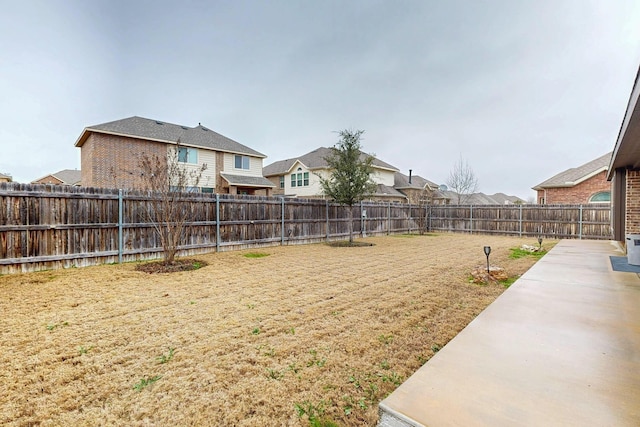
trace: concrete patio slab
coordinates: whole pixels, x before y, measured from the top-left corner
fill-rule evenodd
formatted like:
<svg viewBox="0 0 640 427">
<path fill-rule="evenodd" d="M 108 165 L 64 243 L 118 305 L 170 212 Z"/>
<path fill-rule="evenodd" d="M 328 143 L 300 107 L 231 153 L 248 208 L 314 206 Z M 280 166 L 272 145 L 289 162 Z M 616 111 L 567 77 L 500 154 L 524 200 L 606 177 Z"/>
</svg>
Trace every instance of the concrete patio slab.
<svg viewBox="0 0 640 427">
<path fill-rule="evenodd" d="M 543 426 L 566 425 L 593 426 L 640 426 L 640 277 L 635 273 L 612 271 L 609 255 L 623 255 L 611 241 L 564 240 L 559 243 L 428 362 L 380 404 L 380 426 Z"/>
</svg>

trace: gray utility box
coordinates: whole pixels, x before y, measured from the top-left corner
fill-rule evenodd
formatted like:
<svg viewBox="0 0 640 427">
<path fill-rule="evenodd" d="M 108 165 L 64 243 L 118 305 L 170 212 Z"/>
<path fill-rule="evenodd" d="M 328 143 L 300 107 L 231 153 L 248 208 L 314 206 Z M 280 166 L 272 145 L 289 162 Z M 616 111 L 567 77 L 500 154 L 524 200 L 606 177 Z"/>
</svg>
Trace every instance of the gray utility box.
<svg viewBox="0 0 640 427">
<path fill-rule="evenodd" d="M 628 234 L 626 237 L 626 244 L 628 264 L 633 265 L 640 266 L 640 234 Z"/>
</svg>

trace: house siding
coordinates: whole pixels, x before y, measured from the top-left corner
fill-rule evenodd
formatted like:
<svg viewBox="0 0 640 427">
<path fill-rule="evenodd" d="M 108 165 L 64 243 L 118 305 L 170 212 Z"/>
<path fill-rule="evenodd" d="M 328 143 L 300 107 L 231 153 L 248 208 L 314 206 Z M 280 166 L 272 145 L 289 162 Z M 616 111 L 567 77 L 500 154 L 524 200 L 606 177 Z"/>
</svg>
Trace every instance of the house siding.
<svg viewBox="0 0 640 427">
<path fill-rule="evenodd" d="M 207 165 L 200 178 L 198 185 L 200 187 L 206 187 L 215 188 L 217 171 L 216 166 L 216 151 L 197 149 L 197 165 L 193 165 L 185 164 L 189 170 L 197 170 L 202 167 L 203 163 Z"/>
<path fill-rule="evenodd" d="M 129 189 L 140 188 L 142 184 L 139 165 L 143 155 L 167 158 L 167 146 L 162 143 L 148 141 L 135 138 L 124 138 L 119 136 L 97 133 L 91 133 L 83 145 L 81 151 L 81 181 L 83 186 L 105 188 L 114 188 Z"/>
<path fill-rule="evenodd" d="M 606 179 L 607 172 L 604 171 L 572 187 L 548 188 L 541 190 L 537 190 L 537 195 L 538 203 L 542 203 L 543 199 L 545 204 L 582 204 L 589 203 L 590 198 L 596 193 L 604 191 L 611 191 L 611 184 Z"/>
<path fill-rule="evenodd" d="M 395 183 L 395 172 L 379 169 L 374 169 L 374 173 L 372 173 L 371 180 L 377 184 L 382 184 L 388 186 L 393 187 Z"/>
<path fill-rule="evenodd" d="M 235 169 L 235 154 L 229 153 L 224 153 L 224 168 L 222 172 L 225 172 L 231 174 L 249 176 L 262 176 L 262 159 L 257 157 L 242 155 L 249 157 L 250 164 L 249 165 L 249 170 L 243 169 Z"/>
<path fill-rule="evenodd" d="M 625 224 L 626 234 L 640 234 L 640 170 L 627 170 L 626 177 L 626 207 Z"/>
</svg>

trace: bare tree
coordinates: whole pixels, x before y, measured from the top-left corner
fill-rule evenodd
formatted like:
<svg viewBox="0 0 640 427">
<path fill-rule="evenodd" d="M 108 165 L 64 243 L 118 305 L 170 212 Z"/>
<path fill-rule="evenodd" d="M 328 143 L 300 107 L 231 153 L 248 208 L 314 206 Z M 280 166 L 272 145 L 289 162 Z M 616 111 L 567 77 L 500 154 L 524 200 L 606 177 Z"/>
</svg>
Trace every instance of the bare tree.
<svg viewBox="0 0 640 427">
<path fill-rule="evenodd" d="M 143 189 L 148 191 L 150 196 L 145 213 L 147 219 L 153 226 L 163 248 L 164 264 L 173 264 L 179 245 L 183 241 L 187 224 L 194 219 L 194 213 L 187 193 L 197 188 L 203 173 L 207 168 L 206 164 L 190 166 L 179 161 L 180 144 L 178 140 L 177 146 L 168 148 L 167 157 L 143 154 L 139 164 L 142 176 Z"/>
<path fill-rule="evenodd" d="M 362 153 L 360 140 L 363 130 L 354 131 L 348 130 L 339 131 L 340 141 L 332 148 L 332 154 L 324 159 L 332 172 L 328 179 L 319 176 L 321 186 L 325 195 L 342 205 L 348 206 L 349 218 L 348 226 L 349 232 L 349 243 L 353 244 L 353 205 L 365 199 L 376 191 L 377 186 L 371 179 L 373 157 Z"/>
<path fill-rule="evenodd" d="M 449 175 L 446 183 L 451 190 L 456 194 L 456 204 L 463 204 L 469 200 L 470 196 L 478 190 L 478 181 L 473 170 L 461 156 L 455 164 Z"/>
</svg>

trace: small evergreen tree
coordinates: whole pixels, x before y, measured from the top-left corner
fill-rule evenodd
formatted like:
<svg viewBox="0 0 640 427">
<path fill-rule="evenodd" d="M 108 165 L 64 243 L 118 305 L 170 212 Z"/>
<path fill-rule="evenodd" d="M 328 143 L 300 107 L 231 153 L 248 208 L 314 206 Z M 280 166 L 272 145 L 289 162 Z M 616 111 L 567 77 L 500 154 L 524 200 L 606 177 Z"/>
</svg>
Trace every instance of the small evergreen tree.
<svg viewBox="0 0 640 427">
<path fill-rule="evenodd" d="M 372 163 L 374 159 L 371 155 L 364 154 L 361 150 L 361 135 L 365 132 L 361 130 L 355 131 L 347 130 L 339 131 L 340 139 L 336 145 L 331 148 L 332 153 L 324 159 L 331 171 L 329 178 L 319 177 L 321 186 L 325 195 L 342 205 L 348 207 L 349 217 L 349 243 L 353 244 L 353 206 L 376 192 L 377 185 L 370 179 L 373 172 Z"/>
</svg>

